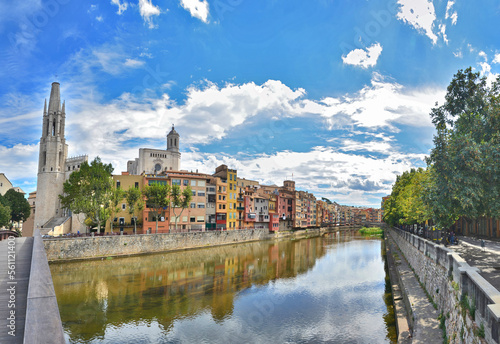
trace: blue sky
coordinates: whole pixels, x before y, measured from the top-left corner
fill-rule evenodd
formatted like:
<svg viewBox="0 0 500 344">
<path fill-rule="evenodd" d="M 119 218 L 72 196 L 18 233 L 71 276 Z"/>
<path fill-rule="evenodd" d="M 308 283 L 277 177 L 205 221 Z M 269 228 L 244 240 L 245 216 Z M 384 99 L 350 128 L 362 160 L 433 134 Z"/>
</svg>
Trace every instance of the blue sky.
<svg viewBox="0 0 500 344">
<path fill-rule="evenodd" d="M 492 81 L 500 71 L 500 39 L 496 29 L 500 13 L 500 3 L 493 0 L 475 2 L 460 0 L 318 1 L 278 0 L 132 0 L 81 1 L 71 0 L 27 0 L 13 3 L 0 2 L 0 101 L 0 169 L 13 183 L 28 192 L 35 191 L 44 99 L 49 97 L 51 82 L 61 82 L 61 96 L 66 102 L 66 136 L 70 156 L 88 154 L 91 160 L 97 155 L 114 166 L 117 174 L 126 169 L 126 161 L 136 158 L 140 147 L 165 148 L 165 137 L 173 122 L 181 136 L 182 169 L 211 173 L 221 162 L 237 169 L 239 176 L 265 183 L 282 185 L 282 181 L 293 176 L 298 188 L 343 204 L 378 207 L 382 196 L 388 194 L 397 175 L 412 167 L 425 166 L 423 159 L 431 149 L 434 130 L 429 118 L 430 111 L 436 102 L 443 103 L 446 88 L 456 71 L 471 66 Z"/>
</svg>

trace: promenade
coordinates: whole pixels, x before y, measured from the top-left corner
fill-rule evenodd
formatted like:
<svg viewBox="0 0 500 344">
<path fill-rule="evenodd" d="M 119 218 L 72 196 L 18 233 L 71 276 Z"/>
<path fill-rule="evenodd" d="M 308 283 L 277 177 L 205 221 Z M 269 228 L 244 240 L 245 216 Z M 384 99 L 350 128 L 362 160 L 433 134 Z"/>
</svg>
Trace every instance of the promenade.
<svg viewBox="0 0 500 344">
<path fill-rule="evenodd" d="M 459 241 L 459 245 L 450 245 L 448 247 L 456 252 L 471 266 L 479 268 L 480 270 L 479 274 L 483 277 L 493 286 L 500 291 L 500 242 L 489 240 L 485 240 L 485 250 L 481 248 L 481 240 L 473 237 L 458 237 Z"/>
<path fill-rule="evenodd" d="M 30 274 L 33 243 L 33 237 L 29 238 L 16 238 L 13 240 L 4 240 L 0 241 L 0 274 L 1 278 L 0 301 L 0 343 L 23 343 L 24 336 L 28 289 Z M 16 274 L 8 274 L 13 271 Z M 14 248 L 9 251 L 9 247 Z M 10 313 L 14 310 L 14 314 Z M 13 275 L 13 278 L 8 278 Z"/>
</svg>

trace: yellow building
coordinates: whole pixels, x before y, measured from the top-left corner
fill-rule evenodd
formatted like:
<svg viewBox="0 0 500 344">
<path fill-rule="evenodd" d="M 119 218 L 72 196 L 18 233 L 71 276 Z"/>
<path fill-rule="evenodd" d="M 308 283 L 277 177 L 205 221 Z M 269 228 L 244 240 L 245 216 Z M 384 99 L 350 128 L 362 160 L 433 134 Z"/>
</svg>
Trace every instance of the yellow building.
<svg viewBox="0 0 500 344">
<path fill-rule="evenodd" d="M 118 232 L 120 231 L 132 234 L 134 230 L 134 224 L 131 217 L 136 217 L 138 232 L 142 232 L 142 225 L 143 221 L 142 216 L 142 211 L 137 211 L 132 216 L 129 212 L 129 208 L 125 198 L 118 204 L 119 211 L 112 215 L 112 216 L 106 223 L 106 232 L 111 232 L 111 222 L 113 222 L 113 232 Z M 122 175 L 113 175 L 113 178 L 115 187 L 120 188 L 125 191 L 132 187 L 137 188 L 142 191 L 144 182 L 144 177 L 141 175 L 130 175 L 126 172 L 123 172 Z"/>
<path fill-rule="evenodd" d="M 233 230 L 237 228 L 236 225 L 239 217 L 237 207 L 237 200 L 239 192 L 237 186 L 237 170 L 230 169 L 225 165 L 221 165 L 216 168 L 215 177 L 219 177 L 222 181 L 227 183 L 227 204 L 226 208 L 227 212 L 226 222 L 227 226 L 226 230 Z"/>
</svg>

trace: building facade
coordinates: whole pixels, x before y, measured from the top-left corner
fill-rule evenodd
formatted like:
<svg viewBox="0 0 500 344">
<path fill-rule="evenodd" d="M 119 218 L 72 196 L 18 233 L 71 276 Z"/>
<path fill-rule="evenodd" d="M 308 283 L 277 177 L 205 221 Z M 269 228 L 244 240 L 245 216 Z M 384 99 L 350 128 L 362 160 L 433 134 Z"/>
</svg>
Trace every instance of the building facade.
<svg viewBox="0 0 500 344">
<path fill-rule="evenodd" d="M 159 174 L 163 172 L 178 171 L 180 170 L 180 166 L 181 154 L 179 150 L 180 142 L 180 136 L 175 130 L 174 125 L 167 136 L 167 149 L 165 150 L 148 148 L 139 148 L 139 157 L 133 160 L 127 162 L 127 172 L 132 175 L 139 175 L 143 173 L 150 174 Z"/>
</svg>

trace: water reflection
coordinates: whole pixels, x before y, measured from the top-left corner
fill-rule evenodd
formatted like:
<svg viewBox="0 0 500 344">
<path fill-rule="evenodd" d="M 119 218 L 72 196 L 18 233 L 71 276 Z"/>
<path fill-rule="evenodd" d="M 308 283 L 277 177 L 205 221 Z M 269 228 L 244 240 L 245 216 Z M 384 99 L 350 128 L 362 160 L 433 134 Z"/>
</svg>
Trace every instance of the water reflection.
<svg viewBox="0 0 500 344">
<path fill-rule="evenodd" d="M 64 329 L 69 342 L 74 343 L 291 343 L 323 342 L 356 343 L 392 342 L 393 333 L 389 310 L 384 300 L 385 280 L 384 262 L 381 253 L 381 240 L 372 238 L 362 239 L 350 233 L 301 240 L 244 244 L 138 257 L 50 265 Z"/>
</svg>

